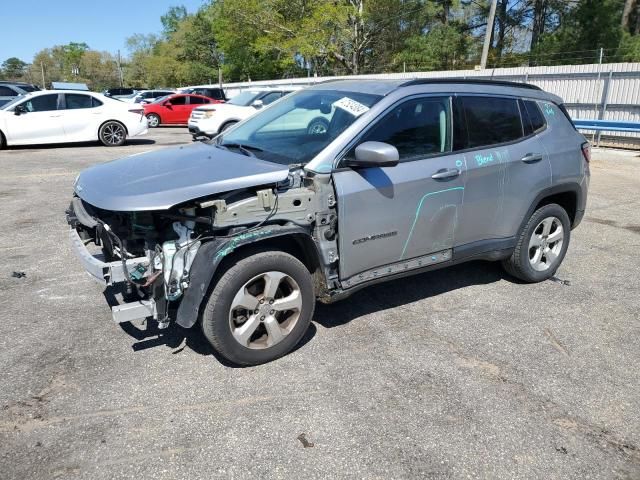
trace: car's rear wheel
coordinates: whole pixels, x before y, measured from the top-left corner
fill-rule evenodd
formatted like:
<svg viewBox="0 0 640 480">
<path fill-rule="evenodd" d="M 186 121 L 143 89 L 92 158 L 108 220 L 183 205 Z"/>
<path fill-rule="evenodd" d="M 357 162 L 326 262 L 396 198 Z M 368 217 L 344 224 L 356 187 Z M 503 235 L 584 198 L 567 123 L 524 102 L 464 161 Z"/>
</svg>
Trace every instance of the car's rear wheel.
<svg viewBox="0 0 640 480">
<path fill-rule="evenodd" d="M 114 121 L 107 121 L 99 128 L 99 139 L 102 144 L 109 147 L 120 146 L 124 144 L 126 140 L 126 128 L 120 122 Z"/>
<path fill-rule="evenodd" d="M 515 249 L 511 257 L 503 261 L 504 268 L 511 275 L 527 282 L 540 282 L 553 276 L 562 262 L 567 250 L 570 239 L 570 220 L 568 214 L 559 204 L 547 204 L 535 211 L 521 232 Z"/>
<path fill-rule="evenodd" d="M 220 132 L 223 132 L 233 126 L 238 122 L 235 121 L 231 121 L 226 123 L 220 128 Z"/>
<path fill-rule="evenodd" d="M 146 115 L 147 120 L 148 122 L 148 126 L 151 128 L 155 128 L 159 126 L 161 122 L 159 115 L 151 113 L 151 114 Z"/>
<path fill-rule="evenodd" d="M 256 365 L 276 359 L 290 352 L 300 341 L 308 329 L 315 305 L 315 298 L 311 274 L 299 260 L 287 253 L 276 251 L 268 251 L 248 255 L 233 264 L 218 280 L 210 295 L 202 316 L 202 325 L 205 336 L 219 353 L 228 360 L 239 365 Z"/>
</svg>

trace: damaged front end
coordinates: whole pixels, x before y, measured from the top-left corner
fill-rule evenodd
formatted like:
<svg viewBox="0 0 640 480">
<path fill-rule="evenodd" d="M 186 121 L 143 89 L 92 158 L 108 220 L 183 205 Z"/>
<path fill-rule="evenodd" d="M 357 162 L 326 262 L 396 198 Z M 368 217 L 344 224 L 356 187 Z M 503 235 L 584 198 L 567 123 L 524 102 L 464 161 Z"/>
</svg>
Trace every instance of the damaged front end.
<svg viewBox="0 0 640 480">
<path fill-rule="evenodd" d="M 207 229 L 200 228 L 199 222 L 211 224 L 211 219 L 195 217 L 195 208 L 156 212 L 115 212 L 98 209 L 75 195 L 67 212 L 67 221 L 71 228 L 69 233 L 72 248 L 88 273 L 102 285 L 111 287 L 122 285 L 123 303 L 112 307 L 113 320 L 119 323 L 152 316 L 158 321 L 161 328 L 167 326 L 169 321 L 168 302 L 178 300 L 189 283 L 189 271 L 201 243 L 201 239 Z M 92 245 L 102 252 L 91 252 L 88 247 Z"/>
<path fill-rule="evenodd" d="M 302 170 L 297 170 L 284 180 L 273 185 L 235 190 L 184 202 L 168 209 L 126 212 L 101 209 L 87 202 L 76 193 L 67 212 L 72 247 L 87 272 L 103 285 L 122 290 L 122 302 L 112 306 L 113 320 L 120 323 L 152 316 L 165 329 L 173 318 L 183 327 L 191 327 L 197 320 L 201 303 L 207 294 L 212 277 L 220 262 L 237 249 L 247 244 L 287 236 L 291 242 L 283 241 L 283 245 L 297 242 L 319 268 L 317 293 L 322 293 L 335 286 L 337 279 L 337 248 L 335 198 L 329 176 L 307 177 Z"/>
</svg>

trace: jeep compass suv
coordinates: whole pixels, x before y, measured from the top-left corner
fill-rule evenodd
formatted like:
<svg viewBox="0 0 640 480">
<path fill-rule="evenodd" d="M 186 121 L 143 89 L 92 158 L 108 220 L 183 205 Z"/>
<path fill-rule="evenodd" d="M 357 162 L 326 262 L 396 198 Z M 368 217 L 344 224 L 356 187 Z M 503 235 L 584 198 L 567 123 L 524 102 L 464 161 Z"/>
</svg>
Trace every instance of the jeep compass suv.
<svg viewBox="0 0 640 480">
<path fill-rule="evenodd" d="M 527 282 L 539 282 L 554 275 L 569 247 L 570 233 L 584 216 L 589 178 L 590 146 L 574 128 L 559 98 L 527 84 L 473 80 L 348 80 L 323 83 L 285 97 L 207 142 L 147 153 L 91 167 L 78 176 L 68 217 L 72 245 L 85 269 L 103 285 L 123 285 L 123 303 L 112 307 L 112 316 L 118 323 L 153 316 L 163 328 L 173 321 L 186 328 L 199 324 L 208 340 L 220 354 L 236 364 L 253 365 L 272 360 L 291 351 L 302 338 L 312 318 L 316 300 L 327 302 L 343 298 L 367 285 L 475 259 L 500 260 L 510 274 Z M 289 119 L 301 117 L 327 119 L 327 129 L 314 130 Z"/>
</svg>

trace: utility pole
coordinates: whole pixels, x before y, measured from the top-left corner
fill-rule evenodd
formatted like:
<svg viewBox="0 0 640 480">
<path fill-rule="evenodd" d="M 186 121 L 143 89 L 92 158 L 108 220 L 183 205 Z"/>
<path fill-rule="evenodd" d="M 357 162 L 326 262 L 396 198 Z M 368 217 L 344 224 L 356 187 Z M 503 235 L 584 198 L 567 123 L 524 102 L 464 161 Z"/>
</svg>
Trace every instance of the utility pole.
<svg viewBox="0 0 640 480">
<path fill-rule="evenodd" d="M 496 10 L 497 6 L 497 0 L 492 0 L 486 29 L 486 33 L 482 52 L 481 63 L 481 69 L 485 69 L 486 67 L 489 50 L 490 45 L 492 36 L 495 17 Z"/>
<path fill-rule="evenodd" d="M 123 79 L 123 74 L 121 64 L 121 54 L 119 49 L 118 48 L 117 55 L 117 64 L 119 75 L 120 87 L 122 87 L 124 86 Z"/>
<path fill-rule="evenodd" d="M 46 89 L 45 78 L 44 67 L 43 62 L 41 62 L 41 66 L 42 82 L 42 88 L 45 89 Z"/>
</svg>

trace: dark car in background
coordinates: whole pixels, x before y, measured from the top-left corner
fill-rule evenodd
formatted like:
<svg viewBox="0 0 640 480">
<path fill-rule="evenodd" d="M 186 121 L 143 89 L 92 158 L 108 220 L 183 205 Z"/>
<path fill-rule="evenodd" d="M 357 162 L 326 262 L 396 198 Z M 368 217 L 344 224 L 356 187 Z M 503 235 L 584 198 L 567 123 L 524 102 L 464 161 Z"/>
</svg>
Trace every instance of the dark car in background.
<svg viewBox="0 0 640 480">
<path fill-rule="evenodd" d="M 138 90 L 133 88 L 125 87 L 121 87 L 117 88 L 106 89 L 103 93 L 105 96 L 110 97 L 116 98 L 123 97 L 135 94 Z"/>
<path fill-rule="evenodd" d="M 20 82 L 16 82 L 0 81 L 0 106 L 1 106 L 16 98 L 18 96 L 27 93 L 40 90 L 38 86 L 32 84 Z"/>
</svg>

